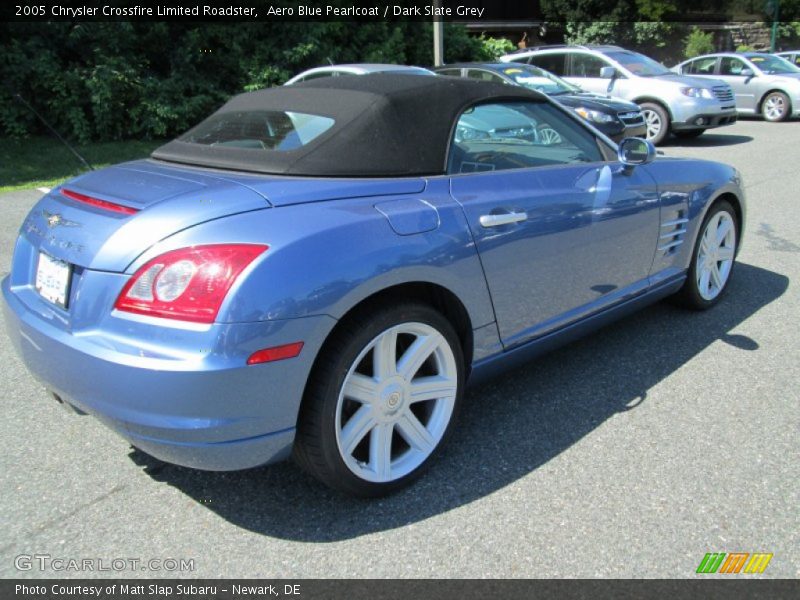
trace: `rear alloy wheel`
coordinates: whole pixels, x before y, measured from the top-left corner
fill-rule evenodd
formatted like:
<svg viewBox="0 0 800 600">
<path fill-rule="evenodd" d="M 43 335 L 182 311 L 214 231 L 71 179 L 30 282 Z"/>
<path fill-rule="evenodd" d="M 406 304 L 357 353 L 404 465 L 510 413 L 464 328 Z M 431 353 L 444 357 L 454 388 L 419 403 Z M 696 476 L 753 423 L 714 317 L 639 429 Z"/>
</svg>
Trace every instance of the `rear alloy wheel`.
<svg viewBox="0 0 800 600">
<path fill-rule="evenodd" d="M 714 205 L 705 218 L 694 251 L 691 265 L 686 282 L 678 294 L 678 298 L 684 305 L 701 310 L 709 308 L 718 302 L 729 283 L 735 260 L 738 242 L 737 235 L 738 229 L 736 213 L 727 201 L 721 201 Z"/>
<path fill-rule="evenodd" d="M 705 131 L 705 129 L 699 129 L 695 130 L 674 131 L 675 136 L 682 139 L 693 139 L 698 137 L 702 135 Z"/>
<path fill-rule="evenodd" d="M 660 105 L 653 103 L 646 102 L 641 104 L 642 113 L 644 117 L 646 126 L 646 139 L 655 145 L 659 144 L 668 136 L 670 125 L 670 120 L 667 111 Z"/>
<path fill-rule="evenodd" d="M 762 103 L 762 114 L 765 120 L 772 122 L 778 122 L 787 119 L 790 113 L 790 101 L 786 94 L 779 92 L 772 92 L 765 97 Z"/>
<path fill-rule="evenodd" d="M 358 327 L 344 326 L 329 343 L 315 368 L 301 413 L 295 450 L 300 465 L 327 485 L 357 496 L 372 497 L 388 494 L 404 486 L 420 475 L 449 432 L 461 397 L 464 375 L 463 357 L 458 337 L 449 321 L 431 307 L 419 303 L 372 310 L 358 320 Z"/>
</svg>

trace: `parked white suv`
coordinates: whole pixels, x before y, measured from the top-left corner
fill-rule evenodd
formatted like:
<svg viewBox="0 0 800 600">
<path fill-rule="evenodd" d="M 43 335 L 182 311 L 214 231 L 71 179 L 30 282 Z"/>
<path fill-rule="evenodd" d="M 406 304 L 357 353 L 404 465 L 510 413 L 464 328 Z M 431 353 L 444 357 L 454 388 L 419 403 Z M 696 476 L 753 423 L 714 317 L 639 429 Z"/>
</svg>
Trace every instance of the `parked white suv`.
<svg viewBox="0 0 800 600">
<path fill-rule="evenodd" d="M 681 138 L 697 137 L 707 129 L 736 123 L 737 113 L 733 91 L 727 83 L 715 80 L 699 79 L 676 74 L 657 62 L 641 54 L 615 46 L 546 46 L 518 51 L 500 58 L 504 62 L 520 62 L 534 65 L 557 75 L 587 91 L 609 95 L 639 104 L 647 122 L 647 139 L 656 144 L 662 142 L 670 132 Z"/>
</svg>

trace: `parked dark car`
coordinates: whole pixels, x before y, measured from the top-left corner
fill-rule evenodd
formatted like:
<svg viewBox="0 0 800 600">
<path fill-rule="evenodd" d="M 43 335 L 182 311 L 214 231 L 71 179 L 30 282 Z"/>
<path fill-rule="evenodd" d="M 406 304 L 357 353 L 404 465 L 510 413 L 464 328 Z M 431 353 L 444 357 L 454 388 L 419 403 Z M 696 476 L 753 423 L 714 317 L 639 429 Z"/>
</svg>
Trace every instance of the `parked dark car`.
<svg viewBox="0 0 800 600">
<path fill-rule="evenodd" d="M 434 68 L 433 71 L 440 75 L 455 76 L 522 86 L 546 94 L 559 103 L 570 108 L 610 138 L 617 142 L 626 137 L 646 137 L 646 125 L 640 107 L 634 103 L 587 92 L 540 68 L 522 64 L 494 63 L 461 63 Z"/>
</svg>

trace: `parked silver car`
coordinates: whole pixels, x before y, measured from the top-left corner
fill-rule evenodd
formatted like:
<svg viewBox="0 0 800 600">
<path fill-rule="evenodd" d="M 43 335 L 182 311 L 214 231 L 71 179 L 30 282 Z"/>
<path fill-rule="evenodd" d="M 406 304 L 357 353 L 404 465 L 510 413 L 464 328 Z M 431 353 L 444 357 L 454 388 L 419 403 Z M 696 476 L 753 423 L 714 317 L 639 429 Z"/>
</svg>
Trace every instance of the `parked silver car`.
<svg viewBox="0 0 800 600">
<path fill-rule="evenodd" d="M 346 64 L 332 65 L 313 68 L 302 72 L 288 80 L 284 85 L 289 85 L 300 82 L 325 77 L 332 77 L 358 75 L 364 75 L 373 73 L 384 72 L 400 73 L 420 75 L 434 75 L 433 71 L 420 67 L 392 64 L 370 63 L 358 63 L 354 64 Z"/>
<path fill-rule="evenodd" d="M 793 115 L 800 115 L 800 69 L 782 58 L 766 53 L 746 52 L 748 53 L 719 53 L 700 56 L 679 64 L 672 69 L 676 72 L 700 78 L 712 78 L 727 82 L 734 90 L 738 113 L 745 115 L 762 115 L 766 121 L 782 121 Z"/>
<path fill-rule="evenodd" d="M 711 81 L 685 77 L 671 72 L 663 65 L 641 54 L 615 46 L 545 46 L 518 51 L 500 58 L 504 62 L 520 62 L 534 65 L 559 76 L 587 91 L 605 94 L 640 104 L 647 123 L 647 139 L 656 144 L 662 142 L 670 132 L 679 137 L 697 137 L 707 129 L 731 124 L 736 121 L 737 116 L 733 93 L 729 85 L 720 81 Z"/>
</svg>

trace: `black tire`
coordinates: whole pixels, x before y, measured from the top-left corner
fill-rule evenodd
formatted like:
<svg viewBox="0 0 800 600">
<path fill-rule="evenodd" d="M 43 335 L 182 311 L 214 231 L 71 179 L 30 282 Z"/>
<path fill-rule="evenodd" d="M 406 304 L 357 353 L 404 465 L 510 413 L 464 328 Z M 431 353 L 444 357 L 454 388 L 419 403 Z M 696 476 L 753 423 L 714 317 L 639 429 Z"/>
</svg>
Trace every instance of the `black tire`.
<svg viewBox="0 0 800 600">
<path fill-rule="evenodd" d="M 404 303 L 397 305 L 380 304 L 367 309 L 341 323 L 326 343 L 315 364 L 302 402 L 294 448 L 294 458 L 303 469 L 326 485 L 351 495 L 362 497 L 380 497 L 401 489 L 420 476 L 443 445 L 453 428 L 463 392 L 465 372 L 462 348 L 454 327 L 443 315 L 428 305 L 419 303 Z M 367 469 L 372 463 L 372 442 L 381 424 L 362 427 L 366 431 L 349 454 L 339 448 L 340 437 L 345 438 L 345 420 L 352 420 L 356 411 L 364 407 L 376 411 L 387 411 L 396 393 L 387 396 L 386 386 L 374 396 L 375 403 L 358 403 L 345 397 L 343 388 L 348 378 L 373 364 L 371 344 L 396 327 L 416 327 L 420 325 L 434 329 L 442 338 L 441 344 L 422 365 L 417 374 L 440 363 L 439 352 L 444 352 L 455 389 L 452 400 L 447 400 L 448 412 L 437 411 L 439 399 L 411 403 L 402 391 L 401 412 L 410 412 L 412 405 L 430 411 L 427 417 L 419 415 L 419 422 L 428 430 L 436 413 L 438 437 L 429 454 L 412 448 L 399 423 L 389 426 L 388 463 L 390 472 L 396 463 L 408 465 L 409 453 L 414 452 L 414 460 L 423 460 L 409 472 L 381 481 L 369 481 Z M 398 361 L 405 351 L 402 344 L 410 334 L 401 333 L 396 342 L 396 354 Z M 357 405 L 345 418 L 346 403 Z M 390 419 L 394 417 L 383 412 L 376 419 Z M 379 379 L 373 371 L 372 380 Z M 356 452 L 362 452 L 361 458 L 356 457 Z"/>
<path fill-rule="evenodd" d="M 707 130 L 703 129 L 698 129 L 696 130 L 691 130 L 675 131 L 673 132 L 676 137 L 683 139 L 693 139 L 699 137 Z"/>
<path fill-rule="evenodd" d="M 659 104 L 649 102 L 645 102 L 640 105 L 645 119 L 647 129 L 645 138 L 655 145 L 657 145 L 664 141 L 669 134 L 671 125 L 669 114 L 665 108 Z M 658 132 L 653 132 L 655 120 L 651 122 L 651 119 L 655 119 L 658 123 Z"/>
<path fill-rule="evenodd" d="M 788 119 L 791 114 L 791 103 L 789 97 L 782 92 L 774 91 L 765 96 L 761 104 L 761 112 L 764 119 L 769 122 L 779 122 Z"/>
<path fill-rule="evenodd" d="M 728 201 L 717 201 L 708 212 L 700 228 L 692 255 L 691 262 L 686 281 L 674 298 L 681 305 L 694 310 L 705 310 L 715 305 L 724 295 L 729 287 L 735 265 L 735 258 L 738 248 L 740 231 L 736 212 Z M 707 294 L 702 294 L 698 275 L 699 265 L 698 257 L 700 253 L 704 235 L 709 225 L 720 213 L 725 213 L 731 220 L 733 224 L 734 239 L 732 251 L 733 255 L 728 273 L 725 277 L 722 287 L 713 298 L 709 298 Z"/>
</svg>

